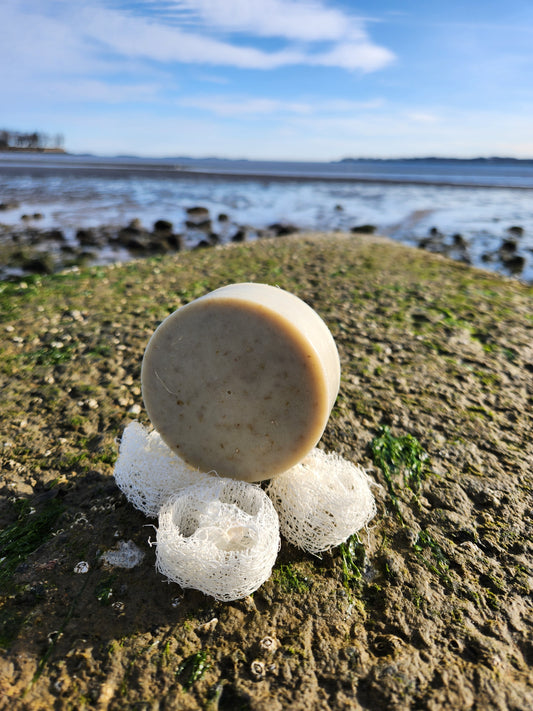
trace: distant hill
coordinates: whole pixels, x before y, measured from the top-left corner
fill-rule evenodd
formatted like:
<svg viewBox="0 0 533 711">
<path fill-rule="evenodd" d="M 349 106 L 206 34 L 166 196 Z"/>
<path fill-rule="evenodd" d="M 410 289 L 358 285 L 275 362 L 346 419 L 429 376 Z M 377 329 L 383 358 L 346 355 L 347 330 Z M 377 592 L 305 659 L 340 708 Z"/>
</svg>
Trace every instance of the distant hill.
<svg viewBox="0 0 533 711">
<path fill-rule="evenodd" d="M 359 158 L 347 157 L 337 161 L 331 162 L 345 164 L 368 162 L 382 162 L 421 163 L 454 163 L 477 164 L 533 164 L 533 159 L 522 159 L 510 157 L 480 157 L 467 159 L 465 158 L 457 158 L 428 156 L 429 157 L 396 158 Z"/>
</svg>

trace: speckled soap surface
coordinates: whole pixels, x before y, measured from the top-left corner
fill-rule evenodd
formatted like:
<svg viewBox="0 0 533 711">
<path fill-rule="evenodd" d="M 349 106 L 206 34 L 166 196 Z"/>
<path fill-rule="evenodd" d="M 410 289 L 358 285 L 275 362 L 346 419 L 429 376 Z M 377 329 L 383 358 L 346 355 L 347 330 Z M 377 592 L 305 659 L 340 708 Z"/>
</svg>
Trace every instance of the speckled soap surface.
<svg viewBox="0 0 533 711">
<path fill-rule="evenodd" d="M 294 295 L 270 285 L 245 283 L 222 287 L 182 307 L 165 319 L 150 339 L 144 355 L 141 378 L 144 403 L 152 423 L 168 446 L 187 462 L 203 471 L 215 471 L 220 475 L 251 481 L 266 479 L 285 471 L 298 462 L 313 448 L 321 437 L 338 392 L 340 377 L 339 357 L 334 341 L 325 323 L 311 307 Z"/>
</svg>

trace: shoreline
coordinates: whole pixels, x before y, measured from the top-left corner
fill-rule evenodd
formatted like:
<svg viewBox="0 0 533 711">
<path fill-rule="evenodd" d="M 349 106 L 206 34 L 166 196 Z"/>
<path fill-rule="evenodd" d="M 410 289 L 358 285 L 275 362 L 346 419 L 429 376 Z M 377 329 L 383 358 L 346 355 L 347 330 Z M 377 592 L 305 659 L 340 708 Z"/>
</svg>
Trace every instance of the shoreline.
<svg viewBox="0 0 533 711">
<path fill-rule="evenodd" d="M 206 208 L 191 208 L 182 230 L 176 230 L 172 222 L 164 219 L 157 220 L 150 229 L 136 219 L 125 225 L 102 225 L 98 227 L 76 228 L 69 237 L 63 230 L 55 228 L 38 228 L 40 214 L 30 215 L 21 226 L 0 225 L 0 282 L 20 279 L 32 274 L 52 274 L 72 267 L 104 265 L 119 262 L 134 261 L 156 255 L 169 255 L 237 243 L 277 239 L 287 235 L 297 237 L 303 233 L 322 232 L 306 230 L 290 223 L 274 223 L 263 229 L 231 222 L 224 214 L 213 220 Z M 511 227 L 502 239 L 499 248 L 482 254 L 482 263 L 473 263 L 469 243 L 460 234 L 446 235 L 436 228 L 431 228 L 428 234 L 407 244 L 429 253 L 438 254 L 467 265 L 533 284 L 533 279 L 523 279 L 522 273 L 527 265 L 526 259 L 520 251 L 520 227 Z M 331 235 L 377 235 L 376 225 L 355 225 L 351 230 L 328 230 Z M 385 235 L 392 244 L 406 244 Z"/>
<path fill-rule="evenodd" d="M 297 173 L 286 174 L 270 172 L 256 172 L 190 169 L 178 167 L 115 165 L 71 165 L 45 166 L 37 164 L 20 166 L 0 164 L 0 172 L 22 175 L 29 173 L 43 175 L 97 175 L 99 171 L 107 177 L 123 178 L 127 173 L 140 177 L 171 177 L 191 179 L 207 179 L 230 181 L 269 181 L 285 183 L 290 182 L 314 183 L 318 182 L 402 186 L 422 186 L 479 190 L 483 189 L 504 190 L 533 191 L 533 185 L 512 185 L 507 182 L 497 183 L 466 181 L 461 182 L 442 179 L 376 177 L 335 174 L 324 174 L 308 175 Z"/>
<path fill-rule="evenodd" d="M 128 258 L 130 246 L 137 256 L 177 249 L 216 244 L 304 230 L 353 231 L 370 226 L 375 231 L 409 245 L 415 245 L 478 266 L 533 282 L 533 220 L 528 189 L 469 187 L 453 183 L 453 190 L 428 180 L 415 184 L 389 176 L 388 182 L 370 175 L 358 183 L 341 176 L 268 175 L 250 172 L 259 164 L 247 165 L 248 175 L 222 172 L 223 161 L 218 168 L 198 165 L 192 171 L 183 166 L 141 165 L 137 173 L 126 159 L 124 165 L 108 162 L 109 175 L 98 162 L 91 166 L 89 159 L 64 164 L 60 156 L 54 158 L 39 156 L 30 160 L 35 169 L 17 167 L 22 160 L 15 157 L 12 172 L 0 170 L 0 240 L 4 254 L 10 239 L 26 252 L 46 251 L 45 241 L 52 240 L 46 262 L 79 259 L 92 263 Z M 155 234 L 155 222 L 172 223 L 170 241 Z M 190 209 L 203 211 L 202 218 L 189 217 Z M 53 173 L 51 164 L 59 166 Z M 0 264 L 8 261 L 0 256 Z"/>
<path fill-rule="evenodd" d="M 6 148 L 0 148 L 0 159 L 2 156 L 2 154 L 8 153 L 41 154 L 59 154 L 70 155 L 67 151 L 61 148 L 30 148 L 10 146 Z"/>
<path fill-rule="evenodd" d="M 405 174 L 399 176 L 356 172 L 335 171 L 335 167 L 344 163 L 304 164 L 276 162 L 274 167 L 263 166 L 261 161 L 249 161 L 253 168 L 236 161 L 227 161 L 233 166 L 225 168 L 224 161 L 218 161 L 207 167 L 203 166 L 201 158 L 193 164 L 170 159 L 159 160 L 127 158 L 102 158 L 94 156 L 78 156 L 59 149 L 43 149 L 38 151 L 27 149 L 15 149 L 0 152 L 0 173 L 23 175 L 28 173 L 42 175 L 87 175 L 98 177 L 98 172 L 104 176 L 121 178 L 128 174 L 139 177 L 173 177 L 189 179 L 247 181 L 311 182 L 379 184 L 395 186 L 423 186 L 432 187 L 532 191 L 533 184 L 512 184 L 520 180 L 519 176 L 505 176 L 497 183 L 495 178 L 480 179 L 461 176 L 451 179 L 444 176 L 436 178 Z M 45 164 L 38 160 L 32 161 L 31 154 L 38 156 L 49 155 L 52 161 L 54 154 L 61 157 L 61 162 Z M 9 161 L 2 161 L 2 156 L 19 154 L 26 159 L 19 164 Z M 426 169 L 438 167 L 439 161 L 423 164 Z M 405 161 L 408 166 L 419 165 L 418 161 Z M 466 166 L 485 166 L 473 161 Z M 401 165 L 403 161 L 389 161 L 393 164 Z M 376 160 L 375 164 L 379 166 L 382 162 Z M 501 167 L 502 163 L 496 163 L 495 167 Z M 442 165 L 451 165 L 442 160 Z M 531 161 L 525 167 L 530 167 Z"/>
</svg>

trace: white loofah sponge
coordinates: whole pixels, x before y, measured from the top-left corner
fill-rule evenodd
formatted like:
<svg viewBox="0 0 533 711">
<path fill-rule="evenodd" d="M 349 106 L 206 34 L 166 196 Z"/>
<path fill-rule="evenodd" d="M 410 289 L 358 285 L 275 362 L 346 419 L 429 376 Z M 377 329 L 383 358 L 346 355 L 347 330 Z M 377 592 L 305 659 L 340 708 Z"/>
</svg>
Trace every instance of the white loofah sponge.
<svg viewBox="0 0 533 711">
<path fill-rule="evenodd" d="M 133 505 L 150 517 L 157 517 L 161 504 L 172 494 L 188 486 L 212 477 L 191 467 L 178 457 L 163 441 L 156 431 L 148 432 L 139 422 L 133 421 L 125 428 L 120 445 L 119 455 L 114 470 L 115 482 Z"/>
<path fill-rule="evenodd" d="M 157 535 L 156 566 L 163 575 L 184 587 L 195 588 L 219 600 L 229 601 L 242 598 L 252 593 L 269 578 L 279 549 L 280 531 L 293 545 L 315 554 L 340 544 L 367 524 L 377 512 L 369 478 L 363 470 L 336 454 L 328 454 L 316 448 L 299 464 L 273 479 L 265 493 L 259 486 L 244 481 L 223 478 L 200 472 L 186 464 L 162 440 L 157 432 L 148 432 L 139 422 L 132 422 L 125 428 L 115 469 L 116 483 L 132 504 L 149 516 L 159 516 Z"/>
<path fill-rule="evenodd" d="M 279 524 L 277 514 L 270 500 L 258 486 L 242 481 L 211 477 L 174 495 L 163 504 L 160 511 L 157 535 L 157 568 L 167 578 L 186 588 L 195 588 L 219 600 L 229 601 L 242 598 L 252 593 L 269 578 L 279 547 Z"/>
<path fill-rule="evenodd" d="M 272 480 L 267 491 L 278 513 L 282 535 L 294 545 L 311 553 L 319 553 L 342 543 L 368 523 L 376 513 L 375 501 L 369 486 L 370 480 L 365 471 L 334 453 L 328 454 L 315 447 L 302 462 Z"/>
</svg>

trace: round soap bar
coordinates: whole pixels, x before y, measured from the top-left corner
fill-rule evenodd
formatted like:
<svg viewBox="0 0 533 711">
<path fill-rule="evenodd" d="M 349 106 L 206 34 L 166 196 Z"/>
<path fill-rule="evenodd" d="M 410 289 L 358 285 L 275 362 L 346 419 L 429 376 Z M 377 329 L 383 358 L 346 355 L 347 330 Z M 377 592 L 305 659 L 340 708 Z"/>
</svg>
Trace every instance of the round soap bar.
<svg viewBox="0 0 533 711">
<path fill-rule="evenodd" d="M 300 461 L 316 444 L 322 435 L 338 392 L 340 380 L 339 356 L 331 333 L 317 313 L 298 297 L 276 287 L 263 284 L 243 283 L 220 288 L 180 308 L 163 321 L 150 339 L 144 355 L 141 375 L 143 399 L 150 419 L 166 444 L 188 463 L 205 472 L 215 471 L 221 476 L 250 481 L 267 479 L 288 469 Z"/>
</svg>

